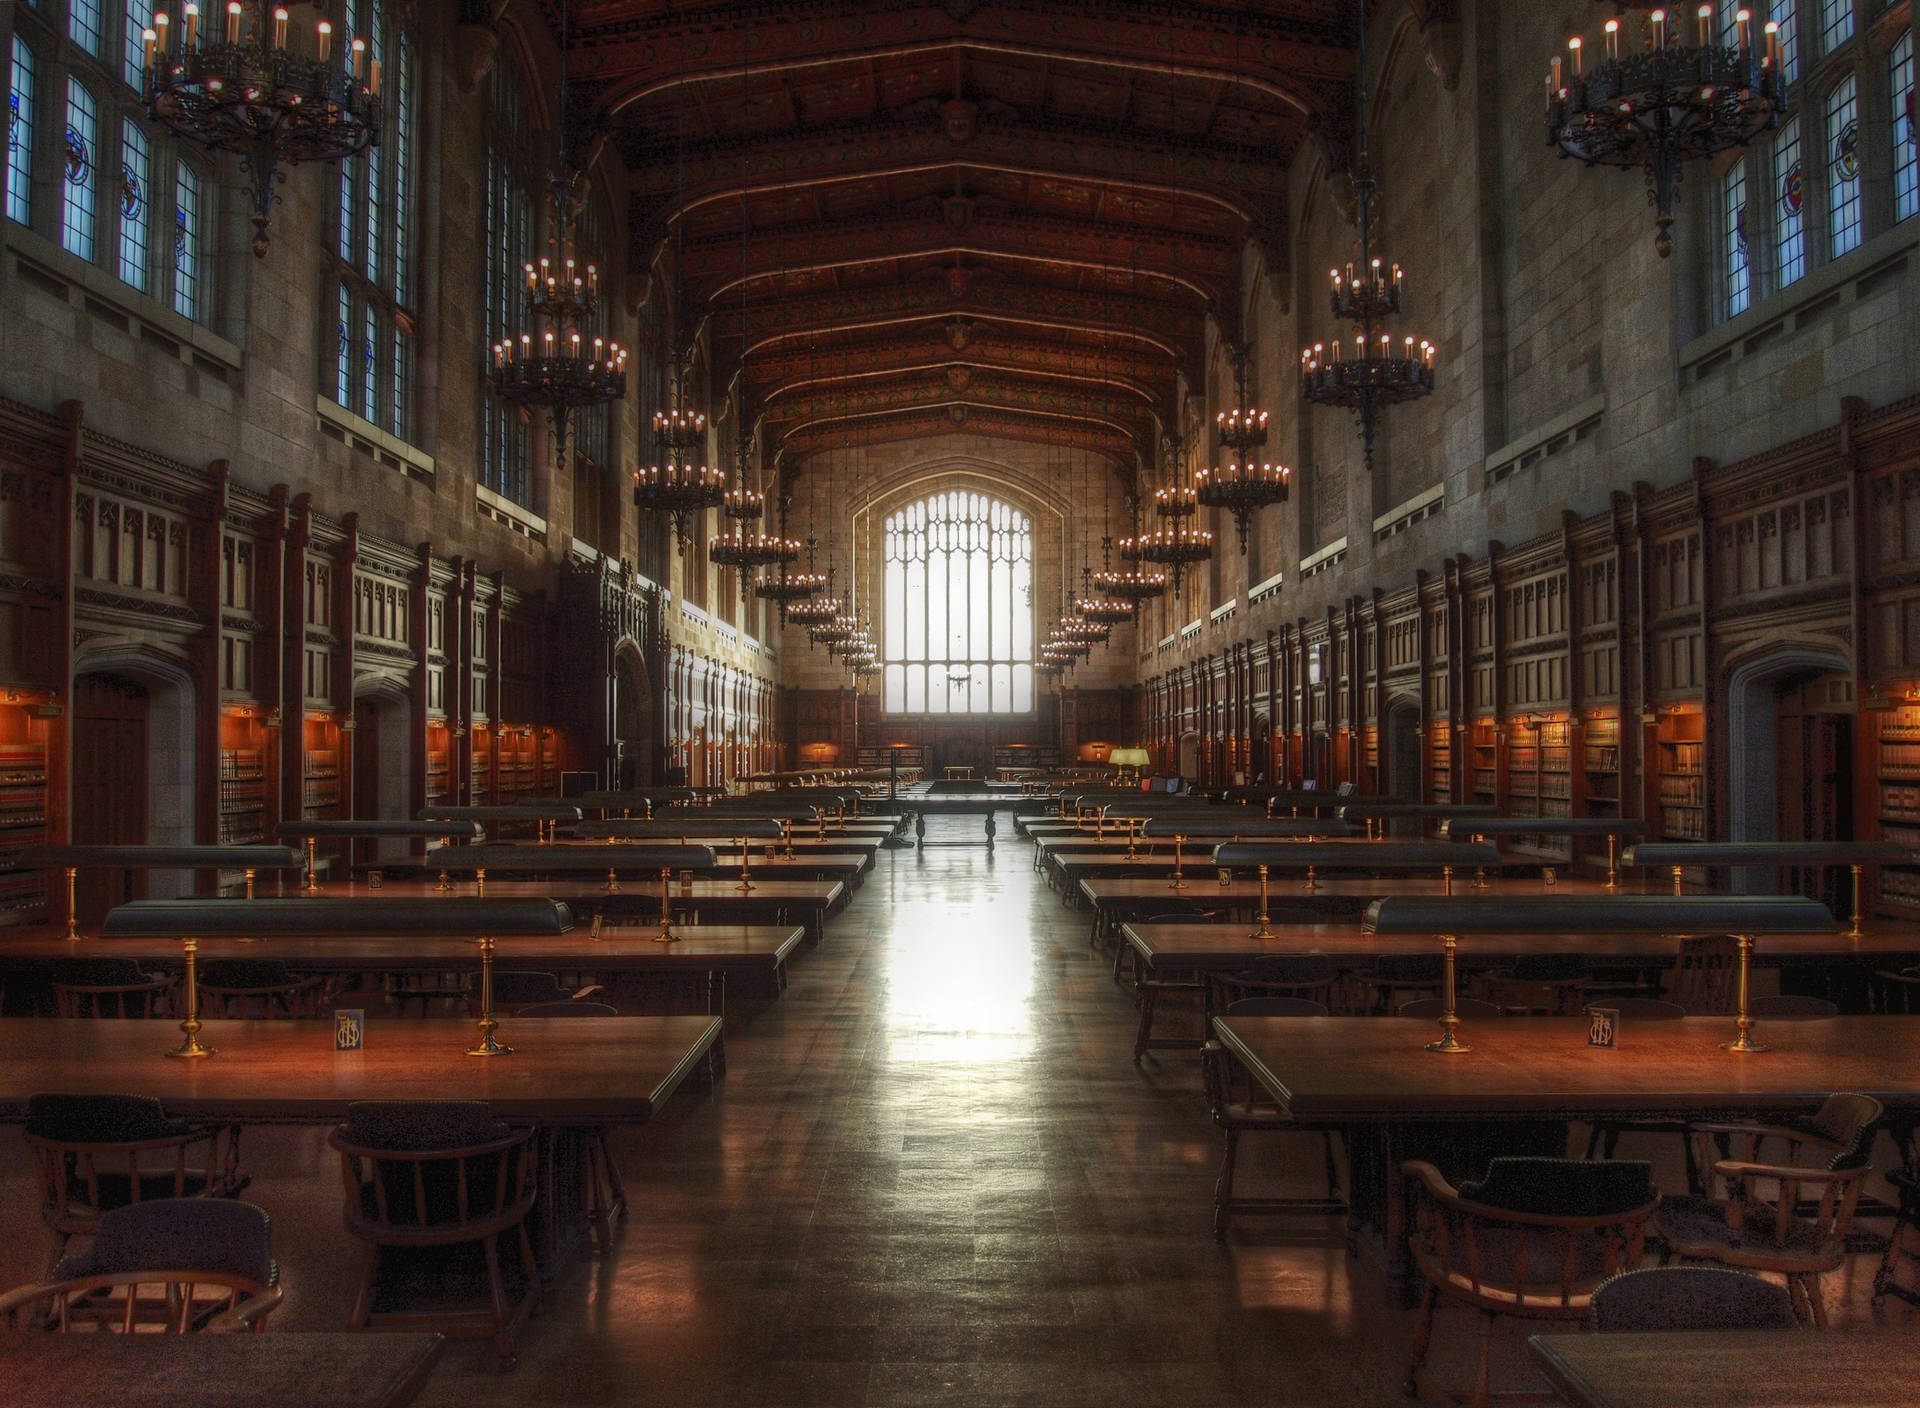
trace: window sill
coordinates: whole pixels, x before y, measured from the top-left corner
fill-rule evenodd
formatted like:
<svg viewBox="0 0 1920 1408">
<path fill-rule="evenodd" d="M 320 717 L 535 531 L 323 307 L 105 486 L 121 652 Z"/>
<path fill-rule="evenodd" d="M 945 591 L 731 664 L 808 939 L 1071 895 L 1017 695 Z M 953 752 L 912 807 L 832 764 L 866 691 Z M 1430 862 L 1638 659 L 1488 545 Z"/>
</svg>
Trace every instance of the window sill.
<svg viewBox="0 0 1920 1408">
<path fill-rule="evenodd" d="M 138 337 L 142 343 L 228 383 L 238 383 L 243 366 L 242 349 L 18 223 L 0 219 L 6 247 L 17 259 L 15 272 L 50 295 L 72 303 L 74 288 L 79 288 L 84 307 L 96 317 Z"/>
<path fill-rule="evenodd" d="M 1436 484 L 1373 519 L 1373 535 L 1376 542 L 1385 540 L 1442 511 L 1444 507 L 1444 484 Z"/>
<path fill-rule="evenodd" d="M 1303 579 L 1331 569 L 1344 561 L 1348 550 L 1348 538 L 1343 536 L 1299 561 L 1298 574 Z"/>
<path fill-rule="evenodd" d="M 1606 409 L 1606 396 L 1598 395 L 1587 399 L 1524 436 L 1498 449 L 1483 462 L 1483 484 L 1489 488 L 1510 478 L 1515 472 L 1535 468 L 1545 459 L 1560 453 L 1571 445 L 1587 440 L 1597 431 Z M 1377 520 L 1375 526 L 1376 540 L 1391 534 L 1381 532 L 1381 523 Z M 1437 486 L 1429 493 L 1440 494 L 1444 486 Z"/>
<path fill-rule="evenodd" d="M 324 433 L 389 467 L 427 484 L 434 483 L 436 468 L 433 458 L 324 396 L 316 397 L 316 412 Z"/>
<path fill-rule="evenodd" d="M 491 519 L 536 542 L 543 543 L 547 540 L 548 525 L 545 519 L 480 485 L 475 485 L 476 504 L 481 515 Z"/>
<path fill-rule="evenodd" d="M 1686 384 L 1697 383 L 1732 362 L 1755 353 L 1781 335 L 1802 330 L 1840 302 L 1849 284 L 1856 302 L 1880 286 L 1887 276 L 1899 272 L 1909 251 L 1920 242 L 1920 217 L 1911 217 L 1837 259 L 1828 262 L 1707 333 L 1683 345 L 1678 358 Z"/>
</svg>

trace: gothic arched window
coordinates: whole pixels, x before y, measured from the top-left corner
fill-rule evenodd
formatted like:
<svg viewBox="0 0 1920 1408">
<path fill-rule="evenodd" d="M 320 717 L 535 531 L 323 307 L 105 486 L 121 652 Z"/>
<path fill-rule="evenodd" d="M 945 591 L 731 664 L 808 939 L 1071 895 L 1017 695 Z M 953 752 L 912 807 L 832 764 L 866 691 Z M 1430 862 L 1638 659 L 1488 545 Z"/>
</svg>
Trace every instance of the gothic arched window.
<svg viewBox="0 0 1920 1408">
<path fill-rule="evenodd" d="M 911 714 L 1023 714 L 1033 711 L 1033 547 L 1030 521 L 1023 512 L 981 493 L 958 490 L 933 494 L 890 515 L 885 523 L 884 598 L 884 711 Z"/>
</svg>

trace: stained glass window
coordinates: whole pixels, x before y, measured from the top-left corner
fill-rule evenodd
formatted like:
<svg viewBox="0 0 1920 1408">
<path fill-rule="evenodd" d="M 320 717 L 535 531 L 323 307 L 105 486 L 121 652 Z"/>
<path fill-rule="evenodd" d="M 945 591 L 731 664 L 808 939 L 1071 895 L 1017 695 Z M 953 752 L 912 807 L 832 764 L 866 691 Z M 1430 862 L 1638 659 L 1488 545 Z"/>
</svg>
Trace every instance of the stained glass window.
<svg viewBox="0 0 1920 1408">
<path fill-rule="evenodd" d="M 1745 158 L 1735 162 L 1725 175 L 1722 189 L 1723 255 L 1725 270 L 1726 316 L 1732 317 L 1744 312 L 1749 305 L 1751 293 L 1751 275 L 1747 255 L 1746 214 L 1747 188 Z"/>
<path fill-rule="evenodd" d="M 92 93 L 77 79 L 69 77 L 64 142 L 62 246 L 85 261 L 94 257 L 97 216 L 97 160 L 98 140 L 97 103 Z"/>
<path fill-rule="evenodd" d="M 175 196 L 174 303 L 175 311 L 192 321 L 201 318 L 203 186 L 201 175 L 184 160 L 176 164 Z"/>
<path fill-rule="evenodd" d="M 1032 639 L 1033 548 L 1029 519 L 1020 511 L 981 493 L 957 490 L 934 494 L 887 517 L 885 528 L 883 659 L 883 695 L 885 712 L 917 714 L 1024 714 L 1033 710 Z"/>
<path fill-rule="evenodd" d="M 1829 257 L 1837 257 L 1856 247 L 1861 239 L 1861 178 L 1855 78 L 1851 73 L 1830 92 L 1825 107 L 1829 209 Z"/>
<path fill-rule="evenodd" d="M 1777 283 L 1782 287 L 1795 281 L 1806 272 L 1804 203 L 1806 194 L 1800 149 L 1799 121 L 1795 118 L 1783 127 L 1773 153 L 1775 246 L 1777 265 Z"/>
<path fill-rule="evenodd" d="M 1851 37 L 1854 25 L 1853 0 L 1821 0 L 1820 21 L 1821 54 L 1828 53 Z"/>
<path fill-rule="evenodd" d="M 1895 44 L 1889 53 L 1889 66 L 1892 130 L 1894 216 L 1896 220 L 1904 220 L 1920 212 L 1920 135 L 1916 133 L 1913 39 L 1910 28 Z"/>
<path fill-rule="evenodd" d="M 26 225 L 31 221 L 33 157 L 36 131 L 35 116 L 35 92 L 36 64 L 34 51 L 17 34 L 12 40 L 10 60 L 6 211 L 8 218 Z"/>
<path fill-rule="evenodd" d="M 137 91 L 143 91 L 145 80 L 145 60 L 144 31 L 149 27 L 152 15 L 158 7 L 154 0 L 124 0 L 122 43 L 122 75 L 127 85 Z"/>
<path fill-rule="evenodd" d="M 149 239 L 151 196 L 151 152 L 145 129 L 137 119 L 130 116 L 122 119 L 119 207 L 118 275 L 124 282 L 145 293 L 149 286 Z"/>
</svg>

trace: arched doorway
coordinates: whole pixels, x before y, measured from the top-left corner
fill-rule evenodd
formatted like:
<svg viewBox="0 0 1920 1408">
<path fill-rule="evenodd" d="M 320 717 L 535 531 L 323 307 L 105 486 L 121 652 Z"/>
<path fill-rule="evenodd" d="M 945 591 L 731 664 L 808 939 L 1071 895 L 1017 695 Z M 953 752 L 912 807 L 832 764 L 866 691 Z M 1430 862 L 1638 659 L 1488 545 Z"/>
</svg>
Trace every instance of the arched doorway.
<svg viewBox="0 0 1920 1408">
<path fill-rule="evenodd" d="M 653 779 L 653 704 L 648 673 L 640 652 L 629 645 L 617 650 L 614 660 L 614 698 L 613 702 L 614 776 L 610 783 L 619 791 L 651 786 Z"/>
<path fill-rule="evenodd" d="M 1330 737 L 1325 731 L 1315 731 L 1309 738 L 1309 754 L 1304 781 L 1307 785 L 1322 790 L 1333 790 L 1332 745 Z"/>
<path fill-rule="evenodd" d="M 1850 663 L 1836 652 L 1792 649 L 1772 652 L 1736 667 L 1728 678 L 1727 745 L 1729 836 L 1734 841 L 1852 840 L 1852 756 L 1855 716 Z M 1839 907 L 1850 901 L 1843 882 L 1826 871 L 1809 869 L 1786 875 L 1792 889 Z M 1767 892 L 1777 887 L 1774 870 L 1749 868 L 1732 872 L 1733 889 L 1743 892 Z"/>
<path fill-rule="evenodd" d="M 360 819 L 402 820 L 411 817 L 410 780 L 412 759 L 411 702 L 401 687 L 382 685 L 355 700 L 353 752 L 355 816 Z M 404 860 L 410 844 L 402 837 L 356 842 L 364 860 L 382 862 Z"/>
<path fill-rule="evenodd" d="M 1248 778 L 1256 785 L 1270 785 L 1274 778 L 1273 758 L 1275 741 L 1269 717 L 1263 714 L 1255 717 L 1249 740 Z"/>
<path fill-rule="evenodd" d="M 1402 801 L 1417 802 L 1421 800 L 1422 784 L 1421 743 L 1418 706 L 1411 701 L 1397 700 L 1388 709 L 1384 732 L 1384 772 L 1381 788 L 1385 794 Z"/>
<path fill-rule="evenodd" d="M 75 677 L 73 690 L 70 837 L 75 844 L 192 844 L 196 838 L 194 687 L 190 675 L 172 663 L 135 656 L 96 657 Z M 81 872 L 77 879 L 77 907 L 83 927 L 96 924 L 108 908 L 135 898 L 191 895 L 195 877 L 191 872 Z"/>
<path fill-rule="evenodd" d="M 1179 770 L 1181 776 L 1189 786 L 1199 782 L 1202 760 L 1203 740 L 1197 732 L 1180 736 L 1177 753 Z"/>
</svg>

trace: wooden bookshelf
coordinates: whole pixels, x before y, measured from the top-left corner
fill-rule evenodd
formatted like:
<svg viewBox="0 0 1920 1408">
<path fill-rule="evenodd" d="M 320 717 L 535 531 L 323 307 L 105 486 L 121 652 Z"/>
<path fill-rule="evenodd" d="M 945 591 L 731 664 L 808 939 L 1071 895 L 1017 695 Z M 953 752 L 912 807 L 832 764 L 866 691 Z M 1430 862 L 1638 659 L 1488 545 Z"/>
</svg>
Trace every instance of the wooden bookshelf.
<svg viewBox="0 0 1920 1408">
<path fill-rule="evenodd" d="M 1668 840 L 1704 840 L 1706 836 L 1706 794 L 1704 714 L 1696 708 L 1664 713 L 1657 724 L 1656 744 L 1658 757 L 1659 836 Z"/>
<path fill-rule="evenodd" d="M 503 725 L 496 730 L 497 738 L 494 787 L 498 802 L 503 805 L 518 804 L 538 794 L 537 748 L 532 729 L 523 726 Z"/>
<path fill-rule="evenodd" d="M 1467 785 L 1471 792 L 1466 802 L 1471 805 L 1501 806 L 1499 733 L 1497 723 L 1490 718 L 1472 722 L 1469 743 Z"/>
<path fill-rule="evenodd" d="M 1447 804 L 1453 802 L 1451 773 L 1453 737 L 1451 723 L 1445 719 L 1432 721 L 1427 725 L 1428 785 L 1428 801 L 1437 804 Z"/>
<path fill-rule="evenodd" d="M 220 722 L 218 838 L 220 845 L 264 844 L 269 832 L 268 798 L 270 793 L 268 770 L 271 752 L 265 726 L 250 706 L 223 710 Z"/>
<path fill-rule="evenodd" d="M 1877 816 L 1880 839 L 1896 842 L 1913 850 L 1920 850 L 1920 706 L 1909 705 L 1879 713 L 1875 749 L 1878 798 Z M 1920 865 L 1880 867 L 1878 905 L 1907 918 L 1920 912 Z"/>
<path fill-rule="evenodd" d="M 470 777 L 471 789 L 469 801 L 471 805 L 491 805 L 495 803 L 494 741 L 493 730 L 489 725 L 475 725 L 472 730 L 472 741 Z"/>
<path fill-rule="evenodd" d="M 1598 717 L 1587 720 L 1580 745 L 1582 793 L 1586 816 L 1619 817 L 1621 800 L 1620 723 L 1618 717 Z"/>
<path fill-rule="evenodd" d="M 1572 723 L 1567 720 L 1518 719 L 1511 723 L 1507 763 L 1507 813 L 1516 817 L 1561 818 L 1571 814 L 1573 782 L 1572 767 Z M 1514 850 L 1563 864 L 1571 861 L 1573 851 L 1568 837 L 1524 836 L 1516 839 Z"/>
<path fill-rule="evenodd" d="M 24 849 L 48 842 L 48 765 L 45 721 L 35 719 L 28 704 L 0 704 L 0 924 L 32 923 L 47 917 L 48 902 L 43 871 L 19 868 L 19 855 Z"/>
<path fill-rule="evenodd" d="M 304 720 L 304 746 L 302 754 L 302 815 L 305 820 L 343 819 L 345 814 L 342 808 L 344 793 L 343 768 L 343 732 L 338 722 L 327 716 L 314 716 Z"/>
<path fill-rule="evenodd" d="M 451 740 L 449 726 L 443 721 L 428 722 L 426 733 L 426 804 L 431 807 L 456 804 L 451 789 Z"/>
</svg>

